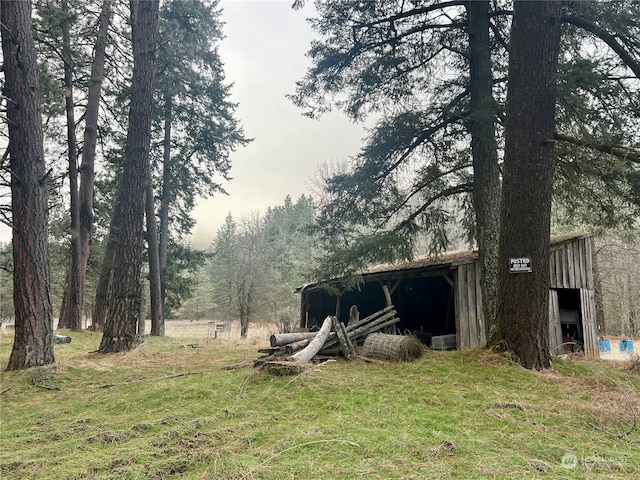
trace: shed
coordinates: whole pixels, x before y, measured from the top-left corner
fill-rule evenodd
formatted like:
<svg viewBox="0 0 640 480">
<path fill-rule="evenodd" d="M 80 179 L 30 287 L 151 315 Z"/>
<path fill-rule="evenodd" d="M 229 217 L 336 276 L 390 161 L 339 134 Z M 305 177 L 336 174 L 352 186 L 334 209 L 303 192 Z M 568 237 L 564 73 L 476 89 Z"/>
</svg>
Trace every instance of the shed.
<svg viewBox="0 0 640 480">
<path fill-rule="evenodd" d="M 380 265 L 361 271 L 362 282 L 359 288 L 334 296 L 320 285 L 308 284 L 297 289 L 301 294 L 300 327 L 312 328 L 319 327 L 326 315 L 337 315 L 340 320 L 347 323 L 352 305 L 357 307 L 361 317 L 367 316 L 385 307 L 390 301 L 396 308 L 400 322 L 395 326 L 400 333 L 413 333 L 423 338 L 429 338 L 455 334 L 457 349 L 473 348 L 486 345 L 486 326 L 480 282 L 480 270 L 477 251 L 451 251 L 434 257 L 420 257 L 408 262 Z M 594 243 L 592 235 L 572 234 L 551 237 L 549 323 L 550 349 L 553 354 L 562 353 L 567 345 L 580 344 L 588 355 L 598 355 L 596 309 L 594 282 Z"/>
</svg>

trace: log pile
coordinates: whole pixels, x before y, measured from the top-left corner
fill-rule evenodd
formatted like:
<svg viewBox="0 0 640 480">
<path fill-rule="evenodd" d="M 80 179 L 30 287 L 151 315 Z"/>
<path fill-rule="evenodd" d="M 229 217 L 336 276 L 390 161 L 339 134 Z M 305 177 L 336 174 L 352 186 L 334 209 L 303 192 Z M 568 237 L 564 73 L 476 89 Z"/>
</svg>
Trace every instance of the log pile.
<svg viewBox="0 0 640 480">
<path fill-rule="evenodd" d="M 253 362 L 255 367 L 265 367 L 270 374 L 279 375 L 298 373 L 315 360 L 321 360 L 330 357 L 341 356 L 349 360 L 356 357 L 356 346 L 362 343 L 369 334 L 382 330 L 398 322 L 397 312 L 393 306 L 389 306 L 363 319 L 351 319 L 347 327 L 334 316 L 327 316 L 318 332 L 308 332 L 275 334 L 270 337 L 270 348 L 258 350 L 264 355 Z"/>
</svg>

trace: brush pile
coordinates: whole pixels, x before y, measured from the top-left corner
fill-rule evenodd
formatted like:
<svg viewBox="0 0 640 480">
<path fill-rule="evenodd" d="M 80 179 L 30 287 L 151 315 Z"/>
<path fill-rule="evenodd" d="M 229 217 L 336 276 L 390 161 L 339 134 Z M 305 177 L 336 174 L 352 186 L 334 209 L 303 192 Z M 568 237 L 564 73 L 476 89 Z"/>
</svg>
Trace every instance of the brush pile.
<svg viewBox="0 0 640 480">
<path fill-rule="evenodd" d="M 350 360 L 356 357 L 356 346 L 363 344 L 370 346 L 366 349 L 366 357 L 385 360 L 407 361 L 417 358 L 423 353 L 421 343 L 417 338 L 377 333 L 399 322 L 395 308 L 389 306 L 363 319 L 353 320 L 346 326 L 331 315 L 325 319 L 319 331 L 275 334 L 270 337 L 270 348 L 258 350 L 265 355 L 254 361 L 254 366 L 266 368 L 272 375 L 289 375 L 301 372 L 312 363 L 340 356 Z M 367 340 L 373 336 L 375 341 Z"/>
</svg>

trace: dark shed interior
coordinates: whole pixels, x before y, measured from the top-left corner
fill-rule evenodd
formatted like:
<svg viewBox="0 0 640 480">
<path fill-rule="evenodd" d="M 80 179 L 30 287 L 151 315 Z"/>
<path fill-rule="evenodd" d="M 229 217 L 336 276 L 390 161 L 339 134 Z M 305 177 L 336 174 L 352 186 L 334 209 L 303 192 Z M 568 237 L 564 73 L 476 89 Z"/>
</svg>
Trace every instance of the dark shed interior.
<svg viewBox="0 0 640 480">
<path fill-rule="evenodd" d="M 382 286 L 386 283 L 389 287 L 392 303 L 396 308 L 400 321 L 396 326 L 397 332 L 402 333 L 420 331 L 429 332 L 432 336 L 456 333 L 455 321 L 454 290 L 447 276 L 432 274 L 428 276 L 423 276 L 387 279 L 375 278 L 368 279 L 357 289 L 346 292 L 341 296 L 338 316 L 341 322 L 348 323 L 351 305 L 357 306 L 361 319 L 386 307 L 386 299 Z M 303 300 L 303 325 L 312 330 L 318 329 L 326 316 L 336 314 L 337 298 L 318 288 L 314 287 L 306 291 L 302 290 Z"/>
</svg>

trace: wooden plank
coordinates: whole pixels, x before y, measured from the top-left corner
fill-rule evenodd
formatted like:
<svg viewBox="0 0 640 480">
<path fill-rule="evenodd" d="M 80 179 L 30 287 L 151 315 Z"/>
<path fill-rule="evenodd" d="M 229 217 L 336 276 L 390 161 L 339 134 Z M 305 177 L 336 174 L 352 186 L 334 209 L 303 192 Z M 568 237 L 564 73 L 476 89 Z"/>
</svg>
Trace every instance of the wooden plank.
<svg viewBox="0 0 640 480">
<path fill-rule="evenodd" d="M 595 302 L 593 290 L 585 289 L 580 289 L 581 312 L 583 331 L 585 355 L 598 356 L 599 352 L 597 344 Z"/>
<path fill-rule="evenodd" d="M 590 238 L 585 239 L 585 247 L 586 265 L 585 265 L 587 277 L 586 288 L 590 289 L 594 289 L 594 278 L 593 263 L 594 241 L 593 237 L 588 237 Z"/>
<path fill-rule="evenodd" d="M 466 276 L 468 308 L 469 341 L 469 347 L 472 348 L 479 346 L 478 337 L 477 313 L 476 292 L 476 285 L 475 264 L 471 264 L 466 266 Z"/>
<path fill-rule="evenodd" d="M 568 265 L 566 261 L 566 252 L 564 248 L 558 250 L 560 256 L 562 275 L 562 288 L 568 288 L 569 286 Z"/>
<path fill-rule="evenodd" d="M 555 270 L 555 280 L 554 278 L 555 284 L 551 286 L 554 288 L 564 288 L 563 279 L 563 272 L 562 263 L 561 250 L 556 249 L 553 254 L 553 259 Z"/>
<path fill-rule="evenodd" d="M 458 278 L 460 275 L 460 267 L 457 267 L 454 274 L 454 284 L 453 288 L 454 302 L 454 315 L 455 321 L 456 337 L 457 349 L 460 350 L 461 348 L 461 337 L 460 333 L 461 329 L 461 316 L 460 312 L 461 310 L 460 291 Z"/>
<path fill-rule="evenodd" d="M 575 275 L 575 266 L 573 260 L 573 251 L 572 244 L 568 243 L 565 245 L 567 268 L 568 266 L 568 277 L 569 281 L 568 284 L 568 288 L 576 288 Z"/>
<path fill-rule="evenodd" d="M 485 346 L 487 343 L 486 322 L 484 306 L 484 300 L 481 285 L 481 268 L 479 262 L 475 264 L 476 280 L 475 284 L 476 292 L 476 315 L 478 322 L 478 346 Z"/>
<path fill-rule="evenodd" d="M 555 289 L 550 290 L 549 307 L 549 347 L 551 354 L 556 355 L 562 353 L 558 347 L 562 342 L 562 335 L 559 314 L 558 292 Z"/>
<path fill-rule="evenodd" d="M 469 348 L 470 343 L 469 334 L 469 309 L 466 284 L 467 278 L 466 271 L 467 265 L 462 265 L 458 267 L 457 279 L 459 303 L 459 322 L 458 339 L 460 344 L 459 349 L 464 349 Z"/>
<path fill-rule="evenodd" d="M 583 288 L 582 281 L 582 261 L 581 242 L 576 240 L 573 244 L 574 261 L 576 280 L 576 288 Z"/>
<path fill-rule="evenodd" d="M 555 255 L 555 251 L 551 250 L 550 254 L 549 265 L 550 288 L 557 288 L 556 272 Z"/>
</svg>

